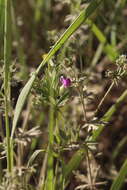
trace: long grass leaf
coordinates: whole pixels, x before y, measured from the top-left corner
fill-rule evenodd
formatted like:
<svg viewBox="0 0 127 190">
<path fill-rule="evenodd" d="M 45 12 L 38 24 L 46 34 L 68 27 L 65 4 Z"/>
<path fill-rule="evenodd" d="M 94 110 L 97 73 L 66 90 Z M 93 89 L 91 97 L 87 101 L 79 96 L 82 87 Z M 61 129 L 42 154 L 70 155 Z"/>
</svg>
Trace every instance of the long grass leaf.
<svg viewBox="0 0 127 190">
<path fill-rule="evenodd" d="M 64 178 L 67 179 L 69 177 L 73 170 L 78 169 L 76 168 L 80 165 L 79 164 L 84 157 L 84 156 L 86 152 L 85 148 L 83 149 L 78 150 L 72 158 L 67 165 L 68 166 L 65 166 L 63 173 Z"/>
<path fill-rule="evenodd" d="M 123 184 L 127 175 L 127 159 L 126 159 L 123 164 L 120 170 L 118 175 L 111 186 L 110 190 L 121 190 Z"/>
<path fill-rule="evenodd" d="M 14 134 L 15 128 L 19 117 L 22 109 L 24 105 L 24 103 L 29 93 L 35 79 L 35 75 L 33 74 L 32 76 L 25 86 L 21 92 L 17 101 L 16 109 L 13 121 L 13 125 L 11 135 L 11 140 Z"/>
<path fill-rule="evenodd" d="M 35 77 L 39 72 L 43 65 L 44 66 L 50 59 L 61 47 L 74 32 L 79 28 L 82 23 L 86 21 L 86 20 L 96 9 L 100 4 L 103 1 L 101 0 L 95 0 L 86 8 L 88 9 L 84 9 L 71 25 L 68 28 L 63 34 L 60 38 L 52 48 L 49 52 L 45 58 L 41 63 L 37 69 L 35 75 L 32 76 L 27 83 L 23 89 L 20 95 L 16 105 L 14 116 L 12 128 L 12 132 L 11 136 L 12 138 L 14 133 L 20 114 L 26 99 L 32 87 L 34 81 L 36 77 Z"/>
</svg>

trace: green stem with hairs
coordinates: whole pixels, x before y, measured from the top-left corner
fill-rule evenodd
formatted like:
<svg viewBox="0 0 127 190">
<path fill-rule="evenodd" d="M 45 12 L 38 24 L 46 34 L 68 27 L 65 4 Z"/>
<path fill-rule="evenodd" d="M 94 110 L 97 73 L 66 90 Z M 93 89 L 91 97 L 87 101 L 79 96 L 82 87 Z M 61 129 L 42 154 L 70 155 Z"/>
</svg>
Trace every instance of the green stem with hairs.
<svg viewBox="0 0 127 190">
<path fill-rule="evenodd" d="M 7 168 L 9 173 L 13 172 L 12 171 L 12 157 L 11 153 L 12 153 L 11 147 L 10 136 L 9 117 L 10 101 L 10 69 L 11 51 L 11 0 L 5 0 L 5 17 L 4 34 L 4 94 L 5 112 L 5 120 L 6 134 L 7 152 Z"/>
<path fill-rule="evenodd" d="M 46 186 L 46 190 L 54 190 L 54 180 L 53 165 L 54 160 L 53 156 L 53 152 L 52 147 L 53 149 L 54 136 L 54 132 L 53 134 L 55 122 L 54 116 L 55 110 L 54 112 L 54 108 L 51 104 L 50 111 L 49 126 L 49 143 L 48 158 L 48 170 L 47 175 Z"/>
</svg>

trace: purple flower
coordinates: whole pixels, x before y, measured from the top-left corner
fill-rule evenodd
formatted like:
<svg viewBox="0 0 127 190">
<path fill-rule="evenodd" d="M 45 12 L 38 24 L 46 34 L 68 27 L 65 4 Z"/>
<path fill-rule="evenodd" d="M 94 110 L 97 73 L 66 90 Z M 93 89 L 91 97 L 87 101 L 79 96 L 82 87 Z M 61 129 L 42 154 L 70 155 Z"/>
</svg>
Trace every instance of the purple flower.
<svg viewBox="0 0 127 190">
<path fill-rule="evenodd" d="M 61 84 L 66 88 L 70 86 L 71 85 L 71 81 L 70 78 L 67 78 L 63 76 L 61 76 L 60 79 Z"/>
</svg>

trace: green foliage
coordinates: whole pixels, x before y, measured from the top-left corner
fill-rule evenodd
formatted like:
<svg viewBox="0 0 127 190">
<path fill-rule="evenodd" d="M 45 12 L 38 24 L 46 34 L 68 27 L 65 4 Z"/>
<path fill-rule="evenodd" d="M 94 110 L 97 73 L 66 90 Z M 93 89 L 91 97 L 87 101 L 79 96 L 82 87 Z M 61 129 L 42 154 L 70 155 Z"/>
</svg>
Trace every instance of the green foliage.
<svg viewBox="0 0 127 190">
<path fill-rule="evenodd" d="M 127 95 L 126 83 L 127 75 L 127 56 L 121 53 L 126 52 L 126 45 L 127 41 L 126 34 L 126 0 L 122 1 L 84 0 L 53 0 L 21 1 L 19 6 L 18 1 L 0 0 L 0 62 L 5 64 L 0 64 L 0 164 L 0 189 L 19 189 L 57 190 L 100 189 L 120 190 L 126 182 L 127 166 L 127 162 L 124 156 L 124 148 L 127 140 L 127 136 L 124 132 L 124 126 L 126 122 L 126 106 L 125 106 Z M 26 82 L 27 77 L 30 72 L 30 79 Z M 109 156 L 109 150 L 113 153 Z M 44 53 L 49 49 L 49 53 Z M 112 185 L 108 187 L 111 181 Z M 40 57 L 44 57 L 42 61 Z M 107 165 L 109 168 L 107 172 Z"/>
</svg>

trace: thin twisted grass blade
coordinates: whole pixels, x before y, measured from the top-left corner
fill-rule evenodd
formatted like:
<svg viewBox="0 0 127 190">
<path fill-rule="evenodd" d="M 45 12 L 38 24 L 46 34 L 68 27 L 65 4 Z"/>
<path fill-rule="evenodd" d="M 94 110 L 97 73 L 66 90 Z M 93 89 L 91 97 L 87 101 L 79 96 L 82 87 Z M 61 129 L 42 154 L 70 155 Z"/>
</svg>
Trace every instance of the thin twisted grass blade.
<svg viewBox="0 0 127 190">
<path fill-rule="evenodd" d="M 45 58 L 41 63 L 37 69 L 35 73 L 36 74 L 32 76 L 24 87 L 22 91 L 19 96 L 16 106 L 14 116 L 12 127 L 11 139 L 13 137 L 16 126 L 21 112 L 26 99 L 32 87 L 32 86 L 37 74 L 38 74 L 40 70 L 50 59 L 61 47 L 67 40 L 80 26 L 83 22 L 85 22 L 88 17 L 93 13 L 103 0 L 93 0 L 87 8 L 87 9 L 82 10 L 80 14 L 68 28 L 63 34 L 60 38 L 52 48 L 49 52 Z"/>
</svg>

